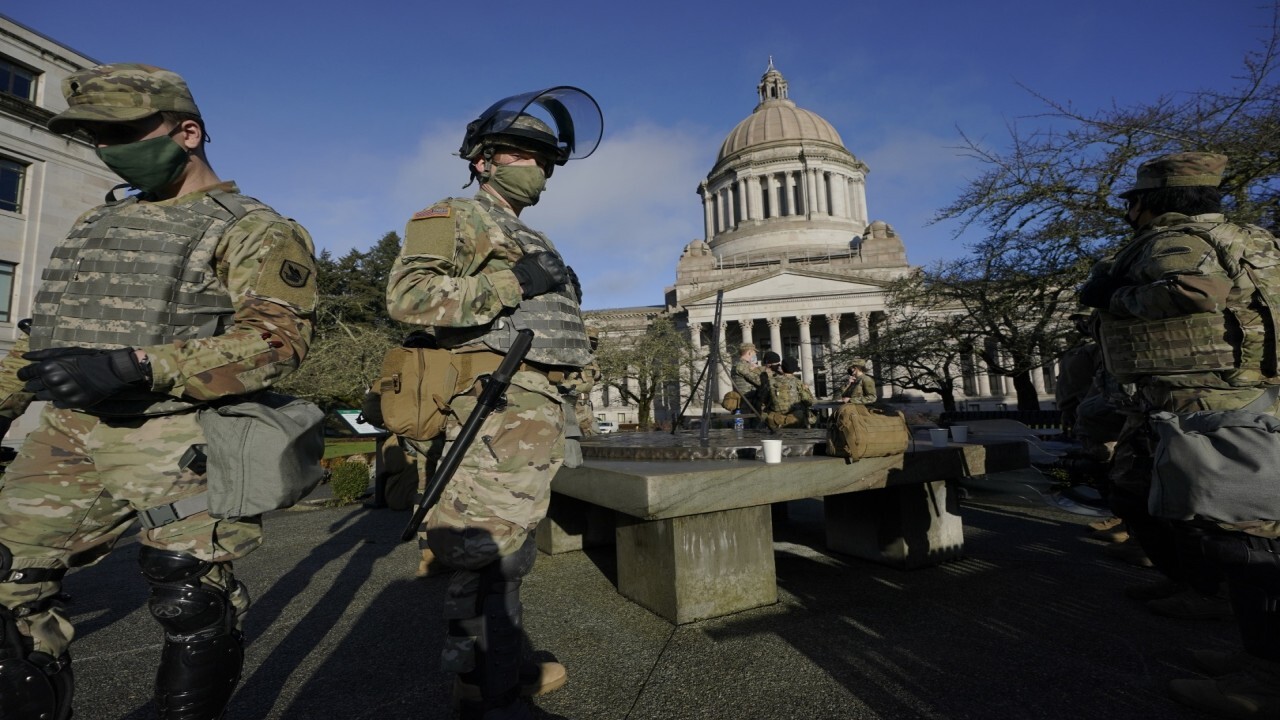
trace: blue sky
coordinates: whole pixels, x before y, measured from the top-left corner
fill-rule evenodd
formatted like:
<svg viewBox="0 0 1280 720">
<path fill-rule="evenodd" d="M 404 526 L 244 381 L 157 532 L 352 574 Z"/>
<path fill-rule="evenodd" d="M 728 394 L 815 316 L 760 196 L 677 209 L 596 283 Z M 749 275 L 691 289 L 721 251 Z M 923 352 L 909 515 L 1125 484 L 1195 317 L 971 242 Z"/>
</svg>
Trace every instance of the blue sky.
<svg viewBox="0 0 1280 720">
<path fill-rule="evenodd" d="M 1033 124 L 1044 106 L 1021 86 L 1086 110 L 1151 100 L 1161 94 L 1231 86 L 1246 53 L 1268 36 L 1272 9 L 1258 0 L 1077 0 L 1072 3 L 1003 0 L 860 2 L 559 2 L 313 1 L 271 0 L 149 5 L 27 1 L 0 5 L 9 17 L 101 62 L 151 62 L 185 75 L 210 126 L 210 159 L 220 175 L 306 225 L 320 247 L 338 254 L 368 246 L 389 230 L 400 232 L 410 214 L 446 195 L 467 195 L 465 164 L 454 156 L 466 123 L 500 97 L 553 85 L 578 85 L 594 95 L 605 113 L 605 138 L 594 156 L 557 169 L 540 204 L 522 215 L 531 226 L 546 231 L 580 275 L 588 309 L 661 303 L 683 245 L 703 235 L 701 203 L 694 190 L 711 168 L 724 136 L 755 107 L 757 83 L 772 55 L 797 104 L 830 120 L 852 152 L 869 165 L 868 214 L 893 225 L 904 239 L 912 265 L 963 255 L 965 239 L 929 220 L 980 168 L 958 151 L 961 130 L 995 148 L 1005 146 L 1009 126 Z"/>
</svg>

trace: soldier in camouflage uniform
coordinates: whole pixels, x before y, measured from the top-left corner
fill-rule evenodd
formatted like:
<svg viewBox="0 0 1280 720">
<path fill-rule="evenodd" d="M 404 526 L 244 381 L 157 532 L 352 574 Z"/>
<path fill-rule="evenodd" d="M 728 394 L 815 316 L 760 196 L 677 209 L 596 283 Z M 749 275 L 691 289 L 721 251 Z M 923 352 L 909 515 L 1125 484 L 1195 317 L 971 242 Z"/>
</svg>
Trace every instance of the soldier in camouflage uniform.
<svg viewBox="0 0 1280 720">
<path fill-rule="evenodd" d="M 809 408 L 814 404 L 815 397 L 797 373 L 800 369 L 798 361 L 794 358 L 789 357 L 782 360 L 780 368 L 781 372 L 771 375 L 769 379 L 770 393 L 766 416 L 766 421 L 771 428 L 776 429 L 788 427 L 811 427 L 813 423 Z"/>
<path fill-rule="evenodd" d="M 754 344 L 745 343 L 739 346 L 739 357 L 732 367 L 731 380 L 734 390 L 750 403 L 750 407 L 743 406 L 742 410 L 748 413 L 752 407 L 759 412 L 765 411 L 760 407 L 761 399 L 760 394 L 761 378 L 766 369 L 757 364 L 757 350 Z"/>
<path fill-rule="evenodd" d="M 219 718 L 239 678 L 242 654 L 238 617 L 248 606 L 248 592 L 232 575 L 232 561 L 254 550 L 263 541 L 259 517 L 220 521 L 208 515 L 203 470 L 179 462 L 191 447 L 205 442 L 195 411 L 208 403 L 261 391 L 299 366 L 310 342 L 316 290 L 312 241 L 301 227 L 219 179 L 206 160 L 204 122 L 182 77 L 148 65 L 118 64 L 72 73 L 62 84 L 70 108 L 48 122 L 53 133 L 85 132 L 104 162 L 141 194 L 109 202 L 85 213 L 54 252 L 36 300 L 27 365 L 16 373 L 36 399 L 51 401 L 5 476 L 0 495 L 0 715 L 7 720 L 71 716 L 70 622 L 51 602 L 69 568 L 91 564 L 104 556 L 137 518 L 143 523 L 139 564 L 152 589 L 148 607 L 165 632 L 154 695 L 161 718 Z M 11 387 L 13 366 L 5 362 L 0 387 Z"/>
<path fill-rule="evenodd" d="M 1198 521 L 1160 521 L 1147 514 L 1147 499 L 1151 483 L 1153 438 L 1147 422 L 1148 413 L 1241 409 L 1276 414 L 1276 377 L 1274 328 L 1253 300 L 1255 289 L 1273 297 L 1278 288 L 1240 261 L 1250 252 L 1249 266 L 1265 268 L 1280 260 L 1274 237 L 1259 227 L 1230 224 L 1221 212 L 1220 184 L 1228 159 L 1219 154 L 1187 152 L 1152 159 L 1139 167 L 1136 186 L 1121 195 L 1128 203 L 1126 219 L 1136 232 L 1136 238 L 1096 268 L 1080 291 L 1081 302 L 1100 311 L 1100 338 L 1107 370 L 1130 391 L 1112 404 L 1128 416 L 1117 445 L 1112 474 L 1114 507 L 1160 571 L 1193 589 L 1171 597 L 1152 609 L 1181 617 L 1207 616 L 1213 609 L 1211 594 L 1220 572 L 1226 570 L 1234 609 L 1247 652 L 1240 654 L 1202 652 L 1195 657 L 1216 679 L 1176 680 L 1170 687 L 1175 699 L 1223 717 L 1280 717 L 1280 524 L 1273 520 L 1221 525 Z"/>
<path fill-rule="evenodd" d="M 392 318 L 427 328 L 439 347 L 451 349 L 455 356 L 494 368 L 521 327 L 535 331 L 532 347 L 505 396 L 506 405 L 491 414 L 423 525 L 427 543 L 441 561 L 457 569 L 448 588 L 444 612 L 448 627 L 441 668 L 456 675 L 455 694 L 465 718 L 531 718 L 531 708 L 522 697 L 551 691 L 565 683 L 565 669 L 558 663 L 525 662 L 519 592 L 523 577 L 532 569 L 536 553 L 533 531 L 548 509 L 551 479 L 563 462 L 566 399 L 574 389 L 566 385 L 593 359 L 580 308 L 581 293 L 576 277 L 549 240 L 520 221 L 521 211 L 537 202 L 555 166 L 590 154 L 599 142 L 600 112 L 592 97 L 575 88 L 560 87 L 503 99 L 468 125 L 460 152 L 480 188 L 473 198 L 448 198 L 417 213 L 408 222 L 402 250 L 392 269 L 386 297 Z M 476 403 L 475 390 L 451 399 L 453 415 L 440 442 L 452 442 Z M 556 128 L 532 114 L 547 112 Z"/>
<path fill-rule="evenodd" d="M 848 369 L 849 380 L 841 392 L 841 397 L 844 402 L 867 405 L 875 403 L 877 399 L 875 382 L 867 373 L 868 361 L 863 359 L 854 359 Z"/>
</svg>

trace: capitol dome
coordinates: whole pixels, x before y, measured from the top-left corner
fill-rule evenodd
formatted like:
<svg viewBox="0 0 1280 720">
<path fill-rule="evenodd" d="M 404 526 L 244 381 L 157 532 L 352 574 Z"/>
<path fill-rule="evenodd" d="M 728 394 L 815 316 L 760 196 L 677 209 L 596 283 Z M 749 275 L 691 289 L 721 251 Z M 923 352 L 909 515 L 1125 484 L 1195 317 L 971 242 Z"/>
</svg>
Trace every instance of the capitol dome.
<svg viewBox="0 0 1280 720">
<path fill-rule="evenodd" d="M 787 84 L 781 73 L 770 64 L 758 87 L 760 95 L 760 102 L 749 116 L 743 120 L 728 134 L 719 151 L 717 163 L 722 162 L 741 152 L 751 149 L 760 149 L 775 144 L 791 144 L 800 141 L 817 141 L 845 149 L 838 133 L 830 123 L 817 114 L 799 107 L 789 98 Z"/>
<path fill-rule="evenodd" d="M 697 191 L 703 198 L 705 239 L 714 256 L 721 261 L 750 262 L 794 256 L 831 256 L 852 254 L 868 224 L 865 185 L 868 168 L 846 148 L 832 124 L 814 112 L 798 107 L 789 95 L 789 84 L 771 61 L 756 87 L 758 101 L 753 111 L 727 134 L 715 163 Z"/>
</svg>

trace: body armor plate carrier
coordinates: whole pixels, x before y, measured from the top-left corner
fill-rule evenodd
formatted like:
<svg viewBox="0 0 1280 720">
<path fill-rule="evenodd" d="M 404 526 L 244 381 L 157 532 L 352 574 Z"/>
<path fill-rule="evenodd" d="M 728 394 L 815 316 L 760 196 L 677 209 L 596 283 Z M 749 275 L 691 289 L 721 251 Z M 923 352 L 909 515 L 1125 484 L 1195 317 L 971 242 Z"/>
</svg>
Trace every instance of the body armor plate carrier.
<svg viewBox="0 0 1280 720">
<path fill-rule="evenodd" d="M 106 349 L 155 345 L 222 334 L 231 323 L 234 311 L 230 295 L 214 271 L 213 253 L 226 228 L 252 211 L 268 208 L 252 198 L 215 189 L 182 206 L 139 202 L 133 197 L 103 206 L 88 214 L 53 253 L 35 301 L 30 343 L 32 350 L 72 346 Z M 149 393 L 136 393 L 115 398 L 94 413 L 120 415 L 172 413 L 193 407 L 189 403 Z"/>
<path fill-rule="evenodd" d="M 534 332 L 533 343 L 527 357 L 528 361 L 543 365 L 579 368 L 590 362 L 592 357 L 590 343 L 581 315 L 580 307 L 571 287 L 567 285 L 557 290 L 524 300 L 515 308 L 499 317 L 484 327 L 459 331 L 451 328 L 435 328 L 433 332 L 442 347 L 458 347 L 478 342 L 503 355 L 509 350 L 519 330 L 527 328 Z M 519 243 L 527 254 L 542 252 L 558 253 L 547 237 L 532 230 L 517 218 L 506 213 L 490 210 L 485 202 L 454 199 L 450 202 L 476 202 L 486 209 L 484 215 L 498 224 L 506 235 Z"/>
<path fill-rule="evenodd" d="M 1107 370 L 1123 382 L 1131 382 L 1139 376 L 1221 371 L 1232 385 L 1252 386 L 1280 376 L 1277 366 L 1277 329 L 1280 323 L 1280 243 L 1267 231 L 1256 226 L 1194 221 L 1173 226 L 1167 231 L 1199 236 L 1215 250 L 1219 262 L 1233 282 L 1223 311 L 1150 321 L 1124 318 L 1107 313 L 1102 313 L 1101 341 Z"/>
</svg>

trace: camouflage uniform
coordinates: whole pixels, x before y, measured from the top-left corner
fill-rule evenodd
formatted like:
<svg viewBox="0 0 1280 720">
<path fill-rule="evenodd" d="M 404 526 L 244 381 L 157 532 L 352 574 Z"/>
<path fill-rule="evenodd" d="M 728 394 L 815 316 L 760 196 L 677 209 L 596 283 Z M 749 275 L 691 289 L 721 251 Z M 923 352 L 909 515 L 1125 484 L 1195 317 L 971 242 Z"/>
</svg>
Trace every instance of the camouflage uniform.
<svg viewBox="0 0 1280 720">
<path fill-rule="evenodd" d="M 800 377 L 786 372 L 769 377 L 771 392 L 766 420 L 769 426 L 774 429 L 794 426 L 811 427 L 813 424 L 809 409 L 816 399 Z"/>
<path fill-rule="evenodd" d="M 860 404 L 871 404 L 877 401 L 876 391 L 876 387 L 873 379 L 864 373 L 855 380 L 851 381 L 842 392 L 841 397 L 848 398 L 851 403 Z"/>
<path fill-rule="evenodd" d="M 1097 267 L 1081 290 L 1082 302 L 1101 309 L 1100 336 L 1108 369 L 1129 391 L 1113 400 L 1113 408 L 1127 416 L 1117 444 L 1112 471 L 1114 507 L 1158 569 L 1206 596 L 1216 591 L 1226 570 L 1236 617 L 1249 654 L 1270 660 L 1280 677 L 1280 549 L 1274 520 L 1219 526 L 1202 522 L 1173 522 L 1151 517 L 1147 510 L 1154 440 L 1147 421 L 1148 413 L 1239 409 L 1257 400 L 1267 404 L 1258 410 L 1276 414 L 1276 404 L 1263 397 L 1268 352 L 1264 341 L 1275 347 L 1274 329 L 1267 329 L 1251 299 L 1256 275 L 1243 269 L 1240 258 L 1258 239 L 1271 255 L 1261 265 L 1278 256 L 1273 239 L 1260 228 L 1231 224 L 1219 213 L 1192 215 L 1169 212 L 1149 217 L 1156 210 L 1143 210 L 1147 190 L 1173 186 L 1217 186 L 1228 158 L 1204 153 L 1180 153 L 1146 162 L 1138 170 L 1138 186 L 1121 197 L 1134 197 L 1128 216 L 1145 223 L 1131 242 Z M 1191 689 L 1221 706 L 1229 703 L 1210 681 L 1175 681 L 1175 696 L 1193 704 Z M 1161 370 L 1137 371 L 1132 357 L 1154 362 Z M 1137 344 L 1149 349 L 1146 355 L 1128 355 Z M 1197 325 L 1217 330 L 1196 331 Z M 1176 323 L 1180 331 L 1166 330 Z"/>
<path fill-rule="evenodd" d="M 0 584 L 0 605 L 14 612 L 18 629 L 36 652 L 64 658 L 73 633 L 65 614 L 49 605 L 67 569 L 96 562 L 106 555 L 139 514 L 204 493 L 205 476 L 178 464 L 189 447 L 205 442 L 194 411 L 213 400 L 250 394 L 268 387 L 299 365 L 310 343 L 316 291 L 312 240 L 300 226 L 239 192 L 229 181 L 175 198 L 143 202 L 133 197 L 89 210 L 55 252 L 36 303 L 31 345 L 36 349 L 74 345 L 109 350 L 129 345 L 145 352 L 152 366 L 150 388 L 134 386 L 84 409 L 48 405 L 7 472 L 0 493 L 0 545 L 12 552 L 11 568 Z M 199 587 L 231 604 L 236 619 L 248 606 L 248 595 L 233 577 L 231 563 L 262 544 L 260 519 L 216 520 L 206 510 L 186 515 L 175 509 L 179 519 L 142 530 L 143 553 L 200 568 Z M 159 233 L 190 237 L 188 254 L 175 272 L 177 290 L 151 301 L 139 290 L 153 284 L 155 269 L 173 261 L 146 251 L 164 245 Z M 164 71 L 148 66 L 105 66 L 71 76 L 64 88 L 147 80 Z M 137 320 L 136 309 L 175 319 L 198 297 L 215 317 L 200 328 Z M 162 219 L 192 210 L 208 221 L 197 227 L 167 226 Z M 13 357 L 0 364 L 0 388 L 15 387 Z M 2 412 L 22 412 L 22 393 L 10 394 Z M 152 611 L 164 623 L 155 591 L 157 580 L 153 582 Z M 205 216 L 210 207 L 227 210 L 215 218 Z M 95 111 L 99 108 L 72 103 L 72 110 Z M 151 344 L 131 342 L 130 338 L 149 337 Z"/>
<path fill-rule="evenodd" d="M 521 550 L 548 509 L 551 481 L 563 460 L 564 434 L 563 385 L 578 368 L 555 369 L 526 363 L 514 376 L 503 407 L 490 415 L 438 502 L 428 514 L 424 528 L 427 544 L 439 559 L 457 569 L 448 591 L 444 616 L 451 621 L 465 621 L 475 617 L 475 598 L 482 568 Z M 521 287 L 510 269 L 526 253 L 522 244 L 502 227 L 519 220 L 488 193 L 482 190 L 472 199 L 451 198 L 421 212 L 409 222 L 402 251 L 392 268 L 386 298 L 392 319 L 431 328 L 438 341 L 461 352 L 490 352 L 468 340 L 522 303 Z M 475 634 L 450 633 L 443 652 L 442 669 L 462 674 L 473 669 Z M 453 416 L 447 426 L 444 453 L 475 405 L 475 392 L 452 399 Z"/>
</svg>

